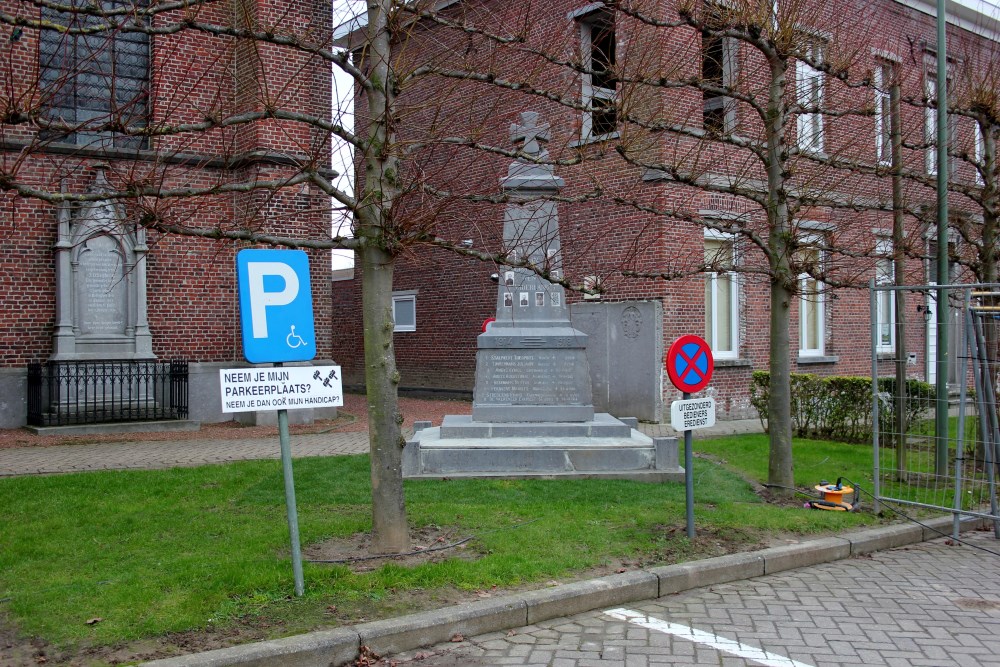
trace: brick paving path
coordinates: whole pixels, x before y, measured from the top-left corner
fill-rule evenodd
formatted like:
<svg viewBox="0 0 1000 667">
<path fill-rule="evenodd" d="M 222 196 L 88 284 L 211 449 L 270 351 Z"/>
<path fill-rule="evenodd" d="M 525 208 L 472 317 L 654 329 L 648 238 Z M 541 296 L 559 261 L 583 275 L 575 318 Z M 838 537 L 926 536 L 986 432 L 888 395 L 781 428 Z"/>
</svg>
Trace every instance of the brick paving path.
<svg viewBox="0 0 1000 667">
<path fill-rule="evenodd" d="M 774 662 L 748 659 L 684 638 L 609 617 L 606 610 L 551 620 L 508 633 L 495 633 L 387 658 L 420 667 L 518 665 L 532 667 L 654 667 L 670 665 L 759 665 L 829 667 L 957 667 L 1000 665 L 1000 546 L 990 533 L 966 533 L 963 539 L 997 553 L 987 553 L 970 546 L 949 546 L 944 539 L 828 564 L 694 590 L 628 607 L 646 616 L 718 636 L 773 653 Z"/>
<path fill-rule="evenodd" d="M 158 469 L 256 459 L 276 459 L 280 457 L 277 427 L 273 435 L 268 438 L 131 441 L 0 449 L 0 477 L 33 474 L 44 474 L 119 469 Z M 366 453 L 369 449 L 367 431 L 291 435 L 293 457 L 323 456 Z M 714 429 L 699 432 L 699 436 L 760 430 L 758 420 L 745 420 L 738 422 L 722 422 Z M 640 424 L 640 430 L 651 436 L 676 435 L 668 424 Z M 453 401 L 425 402 L 441 404 L 441 410 L 456 407 Z M 366 415 L 360 415 L 358 419 L 367 419 Z"/>
<path fill-rule="evenodd" d="M 278 435 L 276 430 L 274 437 L 236 440 L 189 440 L 167 441 L 113 442 L 79 445 L 63 445 L 40 447 L 25 447 L 0 450 L 0 477 L 4 476 L 120 469 L 156 469 L 210 464 L 253 459 L 278 459 L 280 455 Z M 291 435 L 293 457 L 325 456 L 363 453 L 368 451 L 368 436 L 366 432 L 350 433 Z"/>
</svg>

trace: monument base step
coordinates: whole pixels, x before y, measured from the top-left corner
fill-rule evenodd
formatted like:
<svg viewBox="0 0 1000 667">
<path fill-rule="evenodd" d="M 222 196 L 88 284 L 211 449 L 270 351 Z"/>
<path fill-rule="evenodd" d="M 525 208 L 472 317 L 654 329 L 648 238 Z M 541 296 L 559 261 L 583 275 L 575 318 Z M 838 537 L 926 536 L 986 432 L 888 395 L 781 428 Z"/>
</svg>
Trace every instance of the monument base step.
<svg viewBox="0 0 1000 667">
<path fill-rule="evenodd" d="M 113 422 L 41 427 L 35 426 L 27 426 L 24 428 L 35 435 L 60 435 L 64 436 L 102 434 L 153 432 L 198 431 L 201 425 L 199 421 L 183 420 L 165 420 L 161 421 L 135 422 Z"/>
<path fill-rule="evenodd" d="M 480 424 L 465 418 L 445 417 L 442 427 L 418 429 L 403 451 L 403 476 L 408 479 L 431 478 L 601 478 L 628 479 L 650 482 L 684 481 L 684 469 L 679 466 L 677 438 L 651 438 L 607 415 L 599 423 L 611 427 L 616 421 L 618 435 L 558 435 L 558 433 L 573 433 L 576 423 L 524 424 L 522 432 L 502 437 L 490 429 L 499 426 L 502 433 L 513 424 Z M 543 425 L 550 435 L 541 435 L 534 430 Z M 445 425 L 456 427 L 445 438 Z M 457 437 L 457 431 L 465 431 L 465 437 Z M 619 433 L 623 426 L 626 434 Z"/>
<path fill-rule="evenodd" d="M 551 472 L 500 472 L 452 473 L 448 474 L 430 473 L 404 475 L 404 479 L 427 479 L 436 480 L 459 479 L 500 479 L 511 480 L 534 479 L 610 479 L 634 481 L 646 483 L 666 483 L 671 482 L 684 483 L 684 472 L 682 468 L 679 472 L 649 470 L 641 471 L 600 473 L 592 472 L 588 473 L 572 472 L 567 473 Z"/>
<path fill-rule="evenodd" d="M 606 413 L 596 413 L 589 421 L 575 422 L 558 421 L 500 422 L 476 421 L 469 415 L 448 415 L 444 417 L 440 430 L 440 439 L 447 440 L 460 438 L 471 439 L 556 437 L 575 438 L 631 438 L 631 426 Z"/>
</svg>

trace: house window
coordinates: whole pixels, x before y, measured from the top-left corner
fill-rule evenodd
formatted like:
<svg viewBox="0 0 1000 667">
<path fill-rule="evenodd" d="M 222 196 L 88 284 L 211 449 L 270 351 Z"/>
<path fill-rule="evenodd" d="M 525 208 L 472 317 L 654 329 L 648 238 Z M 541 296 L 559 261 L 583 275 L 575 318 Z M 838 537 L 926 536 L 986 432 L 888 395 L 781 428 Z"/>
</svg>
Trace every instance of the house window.
<svg viewBox="0 0 1000 667">
<path fill-rule="evenodd" d="M 735 243 L 732 236 L 706 233 L 705 244 L 705 337 L 710 346 L 716 359 L 734 359 L 738 357 L 738 332 L 739 328 L 738 305 L 738 286 L 736 275 L 732 270 L 735 264 Z"/>
<path fill-rule="evenodd" d="M 895 347 L 895 292 L 886 290 L 878 290 L 876 294 L 876 351 L 880 353 L 894 352 Z M 879 240 L 876 246 L 875 277 L 875 284 L 880 287 L 895 285 L 894 265 L 892 255 L 892 243 L 889 239 Z"/>
<path fill-rule="evenodd" d="M 822 270 L 822 236 L 810 235 L 799 240 L 800 247 L 796 254 L 796 264 L 800 270 L 799 278 L 800 330 L 800 356 L 822 356 L 824 352 L 825 326 L 825 296 L 822 282 L 816 277 Z"/>
<path fill-rule="evenodd" d="M 582 102 L 585 108 L 582 124 L 582 137 L 586 139 L 601 137 L 615 132 L 617 127 L 616 92 L 617 82 L 614 71 L 616 60 L 616 40 L 613 14 L 606 12 L 599 12 L 589 16 L 580 23 L 582 54 L 582 63 L 584 70 L 582 86 Z"/>
<path fill-rule="evenodd" d="M 938 245 L 936 239 L 928 241 L 928 253 L 927 270 L 928 282 L 932 284 L 938 284 Z M 948 269 L 948 277 L 942 284 L 950 284 L 954 282 L 957 274 L 958 265 L 954 258 L 957 256 L 957 249 L 954 240 L 949 240 L 947 252 L 949 256 Z"/>
<path fill-rule="evenodd" d="M 703 30 L 702 35 L 702 83 L 706 86 L 718 89 L 725 89 L 731 86 L 734 80 L 735 58 L 735 41 L 716 34 L 711 30 Z M 731 98 L 726 97 L 720 90 L 703 90 L 703 127 L 708 132 L 724 135 L 732 132 L 735 125 L 735 108 Z M 714 25 L 717 21 L 715 15 L 718 9 L 715 5 L 708 5 L 706 11 L 709 23 Z"/>
<path fill-rule="evenodd" d="M 928 174 L 937 174 L 938 170 L 937 145 L 937 132 L 938 114 L 936 106 L 937 86 L 937 80 L 936 76 L 929 74 L 925 78 L 925 97 L 928 103 L 925 109 L 925 140 L 927 147 L 925 156 L 926 160 L 926 170 Z"/>
<path fill-rule="evenodd" d="M 811 36 L 803 37 L 803 56 L 811 62 L 799 59 L 796 63 L 796 101 L 802 108 L 797 117 L 797 145 L 801 150 L 818 153 L 824 150 L 823 123 L 823 114 L 818 110 L 822 108 L 824 93 L 824 76 L 821 71 L 813 67 L 811 63 L 819 64 L 823 61 L 825 44 L 819 39 Z"/>
<path fill-rule="evenodd" d="M 888 165 L 892 163 L 892 120 L 891 90 L 895 83 L 895 68 L 892 62 L 878 61 L 874 70 L 875 110 L 876 134 L 875 138 L 876 156 L 879 164 Z"/>
<path fill-rule="evenodd" d="M 53 30 L 42 30 L 39 40 L 40 85 L 48 118 L 70 125 L 74 131 L 46 133 L 48 138 L 63 142 L 102 148 L 113 147 L 142 148 L 147 146 L 147 139 L 105 129 L 110 124 L 132 128 L 146 127 L 149 111 L 150 42 L 147 34 L 130 31 L 137 23 L 133 12 L 125 12 L 123 16 L 100 17 L 42 7 L 42 20 L 79 30 L 107 27 L 98 31 L 81 34 L 71 34 Z M 107 11 L 133 8 L 137 5 L 130 0 L 103 0 L 98 6 Z M 69 6 L 90 7 L 92 0 L 66 0 Z"/>
<path fill-rule="evenodd" d="M 392 297 L 393 307 L 394 332 L 412 332 L 416 331 L 416 291 L 402 291 L 398 292 L 394 292 Z"/>
<path fill-rule="evenodd" d="M 935 72 L 928 71 L 924 80 L 926 105 L 925 110 L 925 142 L 927 146 L 926 155 L 926 172 L 932 176 L 938 173 L 937 127 L 938 121 L 937 88 L 937 77 Z M 947 124 L 947 139 L 950 144 L 954 145 L 956 126 L 954 117 L 949 114 Z M 950 78 L 946 83 L 946 90 L 951 88 Z M 949 165 L 953 164 L 949 159 Z"/>
<path fill-rule="evenodd" d="M 982 127 L 977 120 L 974 125 L 974 163 L 975 183 L 983 186 L 984 182 L 982 171 L 984 154 L 984 139 Z"/>
</svg>

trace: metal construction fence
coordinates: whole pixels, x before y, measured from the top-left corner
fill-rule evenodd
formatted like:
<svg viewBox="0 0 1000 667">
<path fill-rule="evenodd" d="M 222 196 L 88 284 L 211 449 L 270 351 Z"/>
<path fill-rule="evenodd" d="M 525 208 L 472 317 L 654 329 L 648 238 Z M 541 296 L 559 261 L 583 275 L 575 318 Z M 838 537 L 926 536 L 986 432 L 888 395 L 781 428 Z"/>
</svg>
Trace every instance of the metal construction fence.
<svg viewBox="0 0 1000 667">
<path fill-rule="evenodd" d="M 164 362 L 137 360 L 94 361 L 51 361 L 44 364 L 30 364 L 28 368 L 28 424 L 38 426 L 54 426 L 110 422 L 187 419 L 188 410 L 188 364 L 185 360 Z"/>
<path fill-rule="evenodd" d="M 1000 445 L 997 395 L 1000 367 L 1000 285 L 964 285 L 871 286 L 873 408 L 874 482 L 875 503 L 889 502 L 952 512 L 957 522 L 962 515 L 993 519 L 998 539 L 1000 530 L 996 491 Z M 937 316 L 939 302 L 947 309 L 945 345 L 938 345 Z M 946 379 L 947 391 L 938 392 L 940 373 Z M 875 378 L 889 376 L 896 381 L 879 383 Z"/>
</svg>

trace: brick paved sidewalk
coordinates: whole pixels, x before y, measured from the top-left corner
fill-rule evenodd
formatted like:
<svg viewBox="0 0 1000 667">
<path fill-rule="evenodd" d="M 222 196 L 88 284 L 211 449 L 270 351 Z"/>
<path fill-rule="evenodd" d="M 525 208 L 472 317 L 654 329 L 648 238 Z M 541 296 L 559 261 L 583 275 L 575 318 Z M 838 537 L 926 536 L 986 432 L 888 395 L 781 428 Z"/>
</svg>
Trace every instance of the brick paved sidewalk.
<svg viewBox="0 0 1000 667">
<path fill-rule="evenodd" d="M 0 450 L 0 476 L 5 476 L 120 469 L 156 469 L 201 465 L 253 459 L 276 459 L 280 457 L 277 431 L 273 437 L 237 440 L 209 440 L 114 442 L 79 445 L 65 445 L 8 449 Z M 368 451 L 368 436 L 366 432 L 297 435 L 291 437 L 293 457 L 325 456 L 363 453 Z"/>
<path fill-rule="evenodd" d="M 144 440 L 0 449 L 0 477 L 9 476 L 120 469 L 159 469 L 258 459 L 278 459 L 280 455 L 276 426 L 272 436 L 237 439 L 195 439 L 173 440 L 166 433 L 163 440 Z M 293 458 L 368 453 L 368 433 L 362 430 L 353 432 L 333 432 L 309 434 L 293 434 L 291 438 Z M 428 419 L 439 425 L 442 415 L 450 412 L 467 413 L 469 404 L 460 402 L 401 399 L 409 426 L 414 419 Z M 696 432 L 699 437 L 761 431 L 758 419 L 731 422 L 721 422 L 712 428 Z M 650 436 L 670 436 L 676 434 L 668 424 L 640 424 L 640 430 Z M 355 401 L 353 407 L 358 421 L 363 425 L 367 419 L 362 403 Z"/>
<path fill-rule="evenodd" d="M 789 667 L 935 667 L 1000 666 L 1000 559 L 992 532 L 967 532 L 960 547 L 947 538 L 800 569 L 698 588 L 665 597 L 546 620 L 511 631 L 505 630 L 396 654 L 377 664 L 418 665 L 428 667 L 519 665 L 523 667 L 589 667 L 748 666 L 761 664 Z"/>
</svg>

